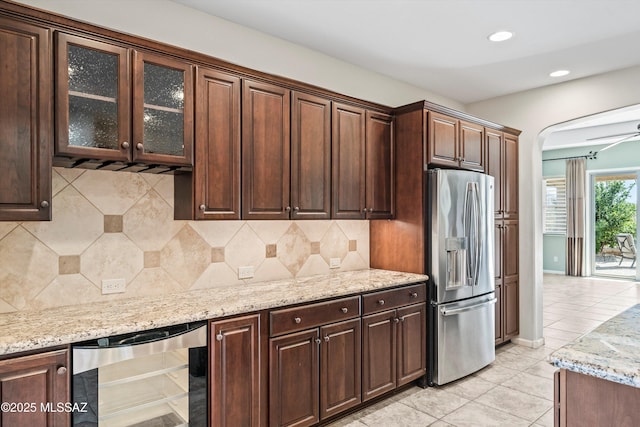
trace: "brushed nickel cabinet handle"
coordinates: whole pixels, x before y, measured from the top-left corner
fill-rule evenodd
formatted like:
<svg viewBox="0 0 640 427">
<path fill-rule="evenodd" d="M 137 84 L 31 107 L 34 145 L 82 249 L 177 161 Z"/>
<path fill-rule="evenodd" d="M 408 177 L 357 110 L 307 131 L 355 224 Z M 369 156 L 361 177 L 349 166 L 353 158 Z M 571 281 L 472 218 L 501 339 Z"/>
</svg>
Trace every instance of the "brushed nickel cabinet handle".
<svg viewBox="0 0 640 427">
<path fill-rule="evenodd" d="M 142 151 L 144 147 L 142 143 L 139 143 L 136 145 L 136 149 Z"/>
<path fill-rule="evenodd" d="M 366 207 L 361 210 L 365 213 L 367 212 L 367 208 Z"/>
<path fill-rule="evenodd" d="M 418 293 L 416 292 L 412 292 L 410 295 L 411 298 L 416 298 L 418 297 Z"/>
<path fill-rule="evenodd" d="M 300 209 L 297 205 L 295 208 L 294 206 L 294 211 L 296 211 L 296 212 L 300 210 Z"/>
<path fill-rule="evenodd" d="M 205 211 L 206 209 L 206 208 L 205 204 L 201 204 L 199 207 L 199 208 L 201 211 Z"/>
<path fill-rule="evenodd" d="M 59 375 L 63 375 L 67 373 L 67 368 L 65 366 L 61 366 L 57 368 L 57 374 Z"/>
<path fill-rule="evenodd" d="M 341 311 L 342 313 L 346 313 L 348 312 L 348 308 L 347 307 L 343 307 L 342 309 L 341 307 Z"/>
<path fill-rule="evenodd" d="M 329 336 L 325 336 L 324 339 L 325 342 L 327 342 L 331 339 L 330 338 Z"/>
<path fill-rule="evenodd" d="M 320 338 L 316 338 L 315 342 L 318 344 L 322 343 L 321 342 Z"/>
<path fill-rule="evenodd" d="M 378 300 L 378 304 L 382 306 L 383 304 L 384 306 L 385 302 L 383 299 L 379 299 L 381 300 Z"/>
<path fill-rule="evenodd" d="M 374 212 L 373 211 L 373 208 L 369 208 L 368 211 L 370 213 Z"/>
<path fill-rule="evenodd" d="M 394 318 L 394 323 L 396 323 L 396 324 L 400 322 L 401 321 L 397 318 Z"/>
<path fill-rule="evenodd" d="M 216 336 L 216 340 L 218 341 L 222 341 L 224 337 L 223 336 L 221 333 L 218 333 Z"/>
<path fill-rule="evenodd" d="M 45 200 L 43 200 L 40 204 L 41 207 L 44 208 L 48 208 L 49 206 L 49 202 Z"/>
<path fill-rule="evenodd" d="M 121 143 L 121 147 L 125 149 L 128 149 L 130 147 L 130 143 L 128 141 L 124 141 Z"/>
<path fill-rule="evenodd" d="M 292 207 L 289 206 L 285 207 L 285 211 L 288 212 L 292 211 L 291 210 L 291 208 Z"/>
<path fill-rule="evenodd" d="M 296 324 L 300 324 L 301 323 L 301 319 L 300 317 L 296 317 L 295 316 L 294 321 Z"/>
</svg>

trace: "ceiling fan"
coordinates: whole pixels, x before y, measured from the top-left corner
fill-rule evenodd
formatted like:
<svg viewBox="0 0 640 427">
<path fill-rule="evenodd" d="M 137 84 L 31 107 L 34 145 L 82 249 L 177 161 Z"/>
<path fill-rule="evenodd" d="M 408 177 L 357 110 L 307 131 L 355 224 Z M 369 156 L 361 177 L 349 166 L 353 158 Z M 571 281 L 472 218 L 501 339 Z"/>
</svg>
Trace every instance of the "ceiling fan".
<svg viewBox="0 0 640 427">
<path fill-rule="evenodd" d="M 607 150 L 619 144 L 635 137 L 640 136 L 640 124 L 637 124 L 637 132 L 629 132 L 598 137 L 592 138 L 588 138 L 587 141 L 594 141 L 604 139 L 608 139 L 616 137 L 623 137 L 618 140 L 613 142 L 599 151 L 600 152 Z"/>
</svg>

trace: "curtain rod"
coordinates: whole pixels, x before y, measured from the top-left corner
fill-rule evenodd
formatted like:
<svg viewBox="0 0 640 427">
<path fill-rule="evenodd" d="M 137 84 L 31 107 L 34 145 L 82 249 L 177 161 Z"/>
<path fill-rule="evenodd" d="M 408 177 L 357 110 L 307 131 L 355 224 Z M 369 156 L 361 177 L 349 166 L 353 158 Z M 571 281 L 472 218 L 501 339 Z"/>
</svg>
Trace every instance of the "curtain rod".
<svg viewBox="0 0 640 427">
<path fill-rule="evenodd" d="M 585 155 L 561 157 L 548 159 L 543 159 L 542 161 L 565 160 L 573 159 L 584 158 L 588 160 L 596 160 L 598 152 L 594 152 L 590 151 L 589 153 Z"/>
</svg>

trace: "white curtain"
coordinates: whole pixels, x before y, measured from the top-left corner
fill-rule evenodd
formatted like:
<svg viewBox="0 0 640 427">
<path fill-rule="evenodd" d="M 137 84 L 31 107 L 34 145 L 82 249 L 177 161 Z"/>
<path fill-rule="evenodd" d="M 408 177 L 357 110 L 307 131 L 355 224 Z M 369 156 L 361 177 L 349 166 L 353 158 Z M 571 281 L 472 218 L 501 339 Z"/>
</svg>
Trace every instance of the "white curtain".
<svg viewBox="0 0 640 427">
<path fill-rule="evenodd" d="M 567 223 L 566 274 L 570 276 L 586 276 L 585 255 L 586 203 L 585 205 L 586 185 L 586 159 L 580 158 L 578 159 L 569 159 L 566 163 L 566 189 Z"/>
</svg>

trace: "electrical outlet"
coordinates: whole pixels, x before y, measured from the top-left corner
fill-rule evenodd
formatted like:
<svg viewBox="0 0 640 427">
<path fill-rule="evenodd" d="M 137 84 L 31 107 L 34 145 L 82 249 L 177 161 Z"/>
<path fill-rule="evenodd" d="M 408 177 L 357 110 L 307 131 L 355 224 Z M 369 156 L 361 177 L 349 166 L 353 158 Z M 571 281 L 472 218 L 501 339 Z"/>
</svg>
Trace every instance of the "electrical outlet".
<svg viewBox="0 0 640 427">
<path fill-rule="evenodd" d="M 102 280 L 102 294 L 124 293 L 126 289 L 126 282 L 124 278 L 117 279 L 106 279 Z"/>
<path fill-rule="evenodd" d="M 253 278 L 254 276 L 254 266 L 241 266 L 243 267 L 238 267 L 238 278 L 241 279 L 246 279 Z"/>
<path fill-rule="evenodd" d="M 341 264 L 341 259 L 339 258 L 330 258 L 330 265 L 329 265 L 331 269 L 339 268 Z"/>
</svg>

